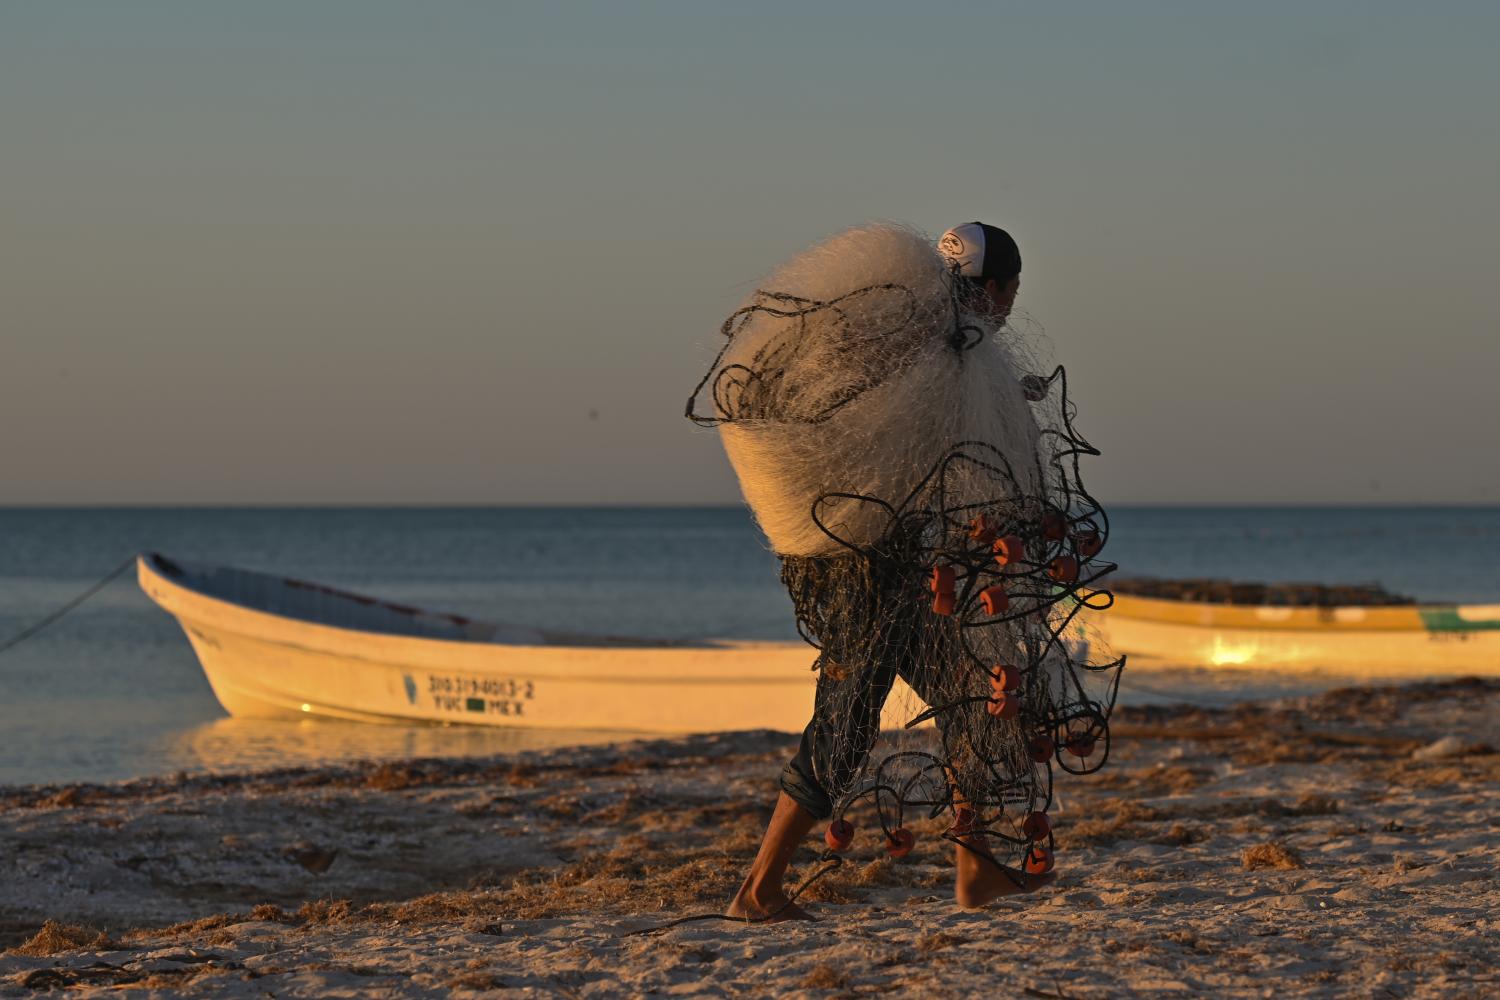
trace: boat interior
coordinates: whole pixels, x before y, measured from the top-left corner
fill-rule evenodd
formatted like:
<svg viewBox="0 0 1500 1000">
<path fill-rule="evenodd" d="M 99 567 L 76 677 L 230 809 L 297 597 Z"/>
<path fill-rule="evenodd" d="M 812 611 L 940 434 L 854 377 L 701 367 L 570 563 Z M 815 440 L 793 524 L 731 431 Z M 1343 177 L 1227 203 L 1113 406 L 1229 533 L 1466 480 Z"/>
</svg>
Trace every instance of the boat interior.
<svg viewBox="0 0 1500 1000">
<path fill-rule="evenodd" d="M 1105 586 L 1122 595 L 1201 603 L 1265 606 L 1316 607 L 1371 607 L 1416 605 L 1416 599 L 1390 593 L 1377 584 L 1328 585 L 1313 583 L 1244 583 L 1218 579 L 1161 579 L 1140 577 L 1110 579 Z"/>
</svg>

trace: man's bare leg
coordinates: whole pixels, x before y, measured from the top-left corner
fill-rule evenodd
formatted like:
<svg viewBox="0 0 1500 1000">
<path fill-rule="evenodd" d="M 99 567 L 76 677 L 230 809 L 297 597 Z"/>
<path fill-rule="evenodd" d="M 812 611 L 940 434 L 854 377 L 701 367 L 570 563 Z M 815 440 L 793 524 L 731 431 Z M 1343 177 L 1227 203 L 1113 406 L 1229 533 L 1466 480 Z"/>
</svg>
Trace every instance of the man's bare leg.
<svg viewBox="0 0 1500 1000">
<path fill-rule="evenodd" d="M 796 904 L 787 905 L 789 900 L 783 885 L 789 864 L 797 849 L 818 821 L 782 790 L 757 856 L 746 879 L 728 908 L 727 915 L 751 919 L 764 918 L 775 912 L 774 920 L 813 919 Z"/>
<path fill-rule="evenodd" d="M 960 835 L 962 843 L 955 845 L 956 858 L 955 900 L 961 907 L 972 908 L 981 907 L 1000 897 L 1031 892 L 1050 884 L 1055 877 L 1054 873 L 1034 875 L 999 865 L 991 861 L 985 837 L 980 832 Z M 959 789 L 950 768 L 947 772 L 956 810 L 968 810 L 968 801 Z"/>
<path fill-rule="evenodd" d="M 955 900 L 961 907 L 972 908 L 981 907 L 1000 897 L 1031 892 L 1050 884 L 1055 878 L 1054 871 L 1038 875 L 1001 867 L 965 846 L 956 845 L 956 867 Z M 986 842 L 982 835 L 971 834 L 961 839 L 988 855 Z"/>
</svg>

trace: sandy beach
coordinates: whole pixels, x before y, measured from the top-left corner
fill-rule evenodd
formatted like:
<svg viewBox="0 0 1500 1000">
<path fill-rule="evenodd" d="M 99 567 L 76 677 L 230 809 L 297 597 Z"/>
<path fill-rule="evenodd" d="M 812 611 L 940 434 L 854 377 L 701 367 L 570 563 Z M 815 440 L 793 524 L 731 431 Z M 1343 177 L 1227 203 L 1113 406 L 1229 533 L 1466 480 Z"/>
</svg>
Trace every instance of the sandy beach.
<svg viewBox="0 0 1500 1000">
<path fill-rule="evenodd" d="M 805 895 L 820 922 L 755 926 L 709 919 L 648 933 L 673 918 L 715 911 L 729 897 L 758 841 L 791 736 L 756 732 L 463 760 L 429 760 L 312 770 L 0 790 L 0 992 L 247 996 L 820 996 L 1008 994 L 1034 997 L 1179 996 L 1494 996 L 1500 989 L 1500 811 L 1500 682 L 1464 682 L 1354 690 L 1228 709 L 1120 708 L 1111 765 L 1100 775 L 1064 782 L 1057 814 L 1060 880 L 1037 896 L 967 912 L 951 902 L 951 851 L 935 823 L 920 829 L 916 852 L 894 863 L 868 835 Z M 810 841 L 796 873 L 813 871 L 819 855 Z"/>
</svg>

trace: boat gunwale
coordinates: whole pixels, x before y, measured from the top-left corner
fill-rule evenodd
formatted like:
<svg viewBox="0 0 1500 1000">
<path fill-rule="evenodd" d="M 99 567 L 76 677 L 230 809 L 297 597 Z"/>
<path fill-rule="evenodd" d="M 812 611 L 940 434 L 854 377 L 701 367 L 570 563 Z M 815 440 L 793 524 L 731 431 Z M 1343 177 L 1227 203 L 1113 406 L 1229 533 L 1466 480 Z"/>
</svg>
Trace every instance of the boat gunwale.
<svg viewBox="0 0 1500 1000">
<path fill-rule="evenodd" d="M 541 638 L 577 638 L 586 641 L 525 643 L 489 638 L 428 636 L 370 630 L 274 612 L 240 603 L 175 578 L 156 563 L 161 553 L 149 552 L 137 556 L 137 578 L 143 592 L 186 628 L 195 624 L 251 639 L 385 664 L 410 662 L 393 654 L 399 648 L 444 655 L 457 651 L 486 653 L 503 652 L 573 656 L 625 652 L 646 653 L 756 653 L 807 649 L 810 658 L 816 651 L 802 642 L 763 640 L 654 640 L 625 638 L 614 644 L 611 637 L 574 636 L 537 629 L 531 630 Z M 182 600 L 171 592 L 182 592 L 215 613 L 211 622 L 180 606 Z M 213 567 L 262 577 L 284 583 L 287 578 L 230 567 Z M 354 650 L 362 646 L 380 646 L 382 655 L 364 655 Z M 147 584 L 154 579 L 169 595 L 156 595 Z M 308 638 L 326 641 L 297 641 L 292 636 L 299 632 L 309 633 Z M 417 610 L 418 614 L 429 614 L 442 619 L 443 614 Z M 260 628 L 245 628 L 248 623 L 261 624 Z M 493 624 L 470 619 L 473 625 Z M 316 583 L 311 587 L 333 591 Z M 336 591 L 346 597 L 364 597 Z M 389 607 L 386 602 L 372 599 L 377 604 Z M 292 633 L 272 637 L 271 632 Z"/>
</svg>

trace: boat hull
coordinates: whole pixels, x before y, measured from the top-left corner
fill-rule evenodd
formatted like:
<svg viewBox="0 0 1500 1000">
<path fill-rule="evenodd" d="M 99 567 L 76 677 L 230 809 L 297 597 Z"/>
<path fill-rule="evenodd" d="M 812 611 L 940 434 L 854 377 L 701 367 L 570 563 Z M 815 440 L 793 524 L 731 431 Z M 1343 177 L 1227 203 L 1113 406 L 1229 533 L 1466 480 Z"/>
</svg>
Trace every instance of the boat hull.
<svg viewBox="0 0 1500 1000">
<path fill-rule="evenodd" d="M 143 591 L 177 619 L 194 649 L 219 702 L 231 716 L 270 719 L 330 718 L 366 722 L 458 724 L 526 728 L 662 733 L 685 733 L 764 728 L 796 732 L 806 725 L 813 706 L 815 650 L 802 643 L 728 641 L 686 645 L 559 645 L 450 640 L 363 631 L 273 614 L 208 595 L 175 581 L 143 557 L 137 571 Z M 897 728 L 922 708 L 921 704 L 899 680 L 881 724 Z"/>
<path fill-rule="evenodd" d="M 1114 652 L 1180 665 L 1344 674 L 1353 677 L 1404 679 L 1466 675 L 1500 675 L 1500 607 L 1430 606 L 1304 608 L 1211 604 L 1117 595 L 1114 606 L 1089 626 Z"/>
</svg>

